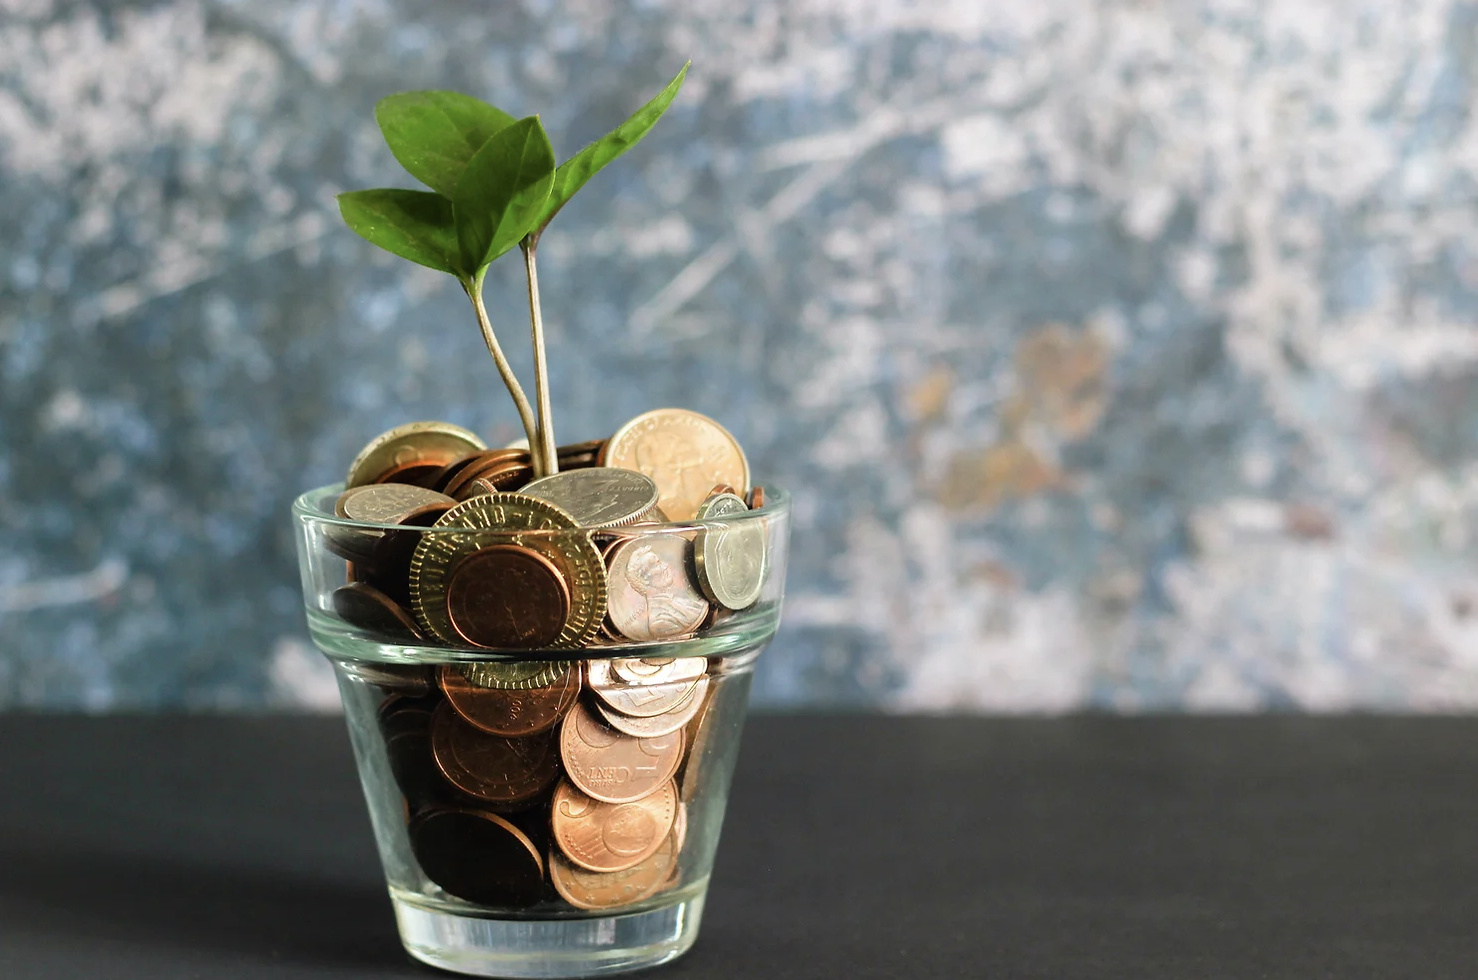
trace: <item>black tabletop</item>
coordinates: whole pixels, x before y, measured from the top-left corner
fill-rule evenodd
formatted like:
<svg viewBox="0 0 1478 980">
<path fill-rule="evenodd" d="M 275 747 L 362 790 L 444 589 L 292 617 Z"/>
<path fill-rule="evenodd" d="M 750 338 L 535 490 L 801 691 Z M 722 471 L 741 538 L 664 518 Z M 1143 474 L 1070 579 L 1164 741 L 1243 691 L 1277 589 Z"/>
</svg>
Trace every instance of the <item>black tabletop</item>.
<svg viewBox="0 0 1478 980">
<path fill-rule="evenodd" d="M 1275 978 L 1478 977 L 1478 719 L 1115 719 L 1013 720 L 758 716 L 750 721 L 701 936 L 689 956 L 650 975 L 661 978 Z M 400 952 L 341 720 L 297 718 L 0 716 L 0 976 L 8 980 L 440 977 Z"/>
</svg>

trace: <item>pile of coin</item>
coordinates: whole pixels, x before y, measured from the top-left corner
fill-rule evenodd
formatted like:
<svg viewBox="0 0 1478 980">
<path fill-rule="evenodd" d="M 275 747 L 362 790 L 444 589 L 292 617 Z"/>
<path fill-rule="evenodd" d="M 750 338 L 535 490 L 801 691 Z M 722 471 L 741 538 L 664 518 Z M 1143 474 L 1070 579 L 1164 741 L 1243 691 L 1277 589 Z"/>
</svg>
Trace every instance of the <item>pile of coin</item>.
<svg viewBox="0 0 1478 980">
<path fill-rule="evenodd" d="M 578 909 L 611 909 L 642 901 L 679 884 L 689 802 L 700 798 L 700 770 L 720 676 L 710 676 L 707 657 L 673 659 L 594 659 L 586 661 L 446 664 L 427 674 L 397 673 L 398 690 L 381 704 L 379 720 L 391 772 L 404 798 L 411 849 L 426 877 L 452 896 L 486 906 L 519 909 L 561 901 Z"/>
<path fill-rule="evenodd" d="M 722 522 L 765 505 L 762 487 L 751 487 L 747 461 L 737 441 L 712 418 L 681 409 L 661 409 L 637 416 L 608 439 L 560 447 L 557 473 L 535 479 L 528 451 L 517 447 L 489 449 L 471 432 L 448 423 L 420 422 L 395 428 L 371 441 L 351 464 L 335 515 L 354 523 L 326 529 L 326 546 L 349 562 L 349 582 L 333 594 L 334 609 L 346 622 L 393 642 L 493 649 L 578 649 L 608 643 L 671 641 L 693 636 L 759 600 L 768 564 L 766 533 L 761 521 Z"/>
</svg>

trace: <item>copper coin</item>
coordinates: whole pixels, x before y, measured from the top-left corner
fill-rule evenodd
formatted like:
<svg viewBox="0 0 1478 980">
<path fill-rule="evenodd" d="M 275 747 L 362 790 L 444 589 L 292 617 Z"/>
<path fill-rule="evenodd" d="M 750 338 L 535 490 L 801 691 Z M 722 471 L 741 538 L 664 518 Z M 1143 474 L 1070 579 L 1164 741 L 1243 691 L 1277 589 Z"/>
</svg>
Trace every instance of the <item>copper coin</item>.
<svg viewBox="0 0 1478 980">
<path fill-rule="evenodd" d="M 684 799 L 693 799 L 698 795 L 701 775 L 705 767 L 704 757 L 712 741 L 713 729 L 720 719 L 720 715 L 715 709 L 720 689 L 720 680 L 714 679 L 701 707 L 687 726 L 684 733 L 688 751 L 679 779 Z"/>
<path fill-rule="evenodd" d="M 463 456 L 445 465 L 428 484 L 428 488 L 444 493 L 446 487 L 463 469 L 477 461 L 480 457 L 481 453 L 473 453 Z"/>
<path fill-rule="evenodd" d="M 431 745 L 437 766 L 450 782 L 465 793 L 493 804 L 516 804 L 529 801 L 548 788 L 558 776 L 560 755 L 553 734 L 514 738 L 490 734 L 470 724 L 448 704 L 444 703 L 435 710 L 431 725 Z"/>
<path fill-rule="evenodd" d="M 615 673 L 615 661 L 594 658 L 586 663 L 586 674 L 589 686 L 599 699 L 618 712 L 635 717 L 650 717 L 663 714 L 674 709 L 686 699 L 707 670 L 707 658 L 693 657 L 673 660 L 649 681 L 633 683 L 624 680 Z"/>
<path fill-rule="evenodd" d="M 709 682 L 705 675 L 690 685 L 688 694 L 677 705 L 659 715 L 644 717 L 626 715 L 615 710 L 602 700 L 597 699 L 595 706 L 605 722 L 618 731 L 640 738 L 652 738 L 668 734 L 684 727 L 703 706 Z"/>
<path fill-rule="evenodd" d="M 696 412 L 669 408 L 648 412 L 626 423 L 611 437 L 601 454 L 600 465 L 638 470 L 651 477 L 660 490 L 659 506 L 675 521 L 692 520 L 700 504 L 715 484 L 729 484 L 747 494 L 749 487 L 749 466 L 737 440 L 717 422 Z"/>
<path fill-rule="evenodd" d="M 376 484 L 395 483 L 427 488 L 444 467 L 441 460 L 435 459 L 428 462 L 418 462 L 397 467 L 381 475 L 375 482 Z"/>
<path fill-rule="evenodd" d="M 497 449 L 486 451 L 475 456 L 459 469 L 441 491 L 450 496 L 458 497 L 463 487 L 488 470 L 507 465 L 529 466 L 529 456 L 527 450 L 515 449 Z"/>
<path fill-rule="evenodd" d="M 347 622 L 367 632 L 386 635 L 404 640 L 417 640 L 423 638 L 419 628 L 408 612 L 381 591 L 364 582 L 355 582 L 339 588 L 332 595 L 333 606 L 338 615 Z"/>
<path fill-rule="evenodd" d="M 598 454 L 608 440 L 602 439 L 597 439 L 576 443 L 563 445 L 557 448 L 557 455 L 562 465 L 566 458 L 571 458 L 589 455 L 594 456 Z"/>
<path fill-rule="evenodd" d="M 657 737 L 639 738 L 617 731 L 583 705 L 578 703 L 566 715 L 559 729 L 560 755 L 569 777 L 582 792 L 602 802 L 622 803 L 640 800 L 650 795 L 671 779 L 682 759 L 685 738 L 681 730 Z"/>
<path fill-rule="evenodd" d="M 369 559 L 357 564 L 358 577 L 379 589 L 403 607 L 410 608 L 409 577 L 410 561 L 422 536 L 421 531 L 409 529 L 430 527 L 450 508 L 445 503 L 432 503 L 415 509 L 405 516 L 398 526 L 407 530 L 392 529 L 384 531 Z"/>
<path fill-rule="evenodd" d="M 714 497 L 726 494 L 731 495 L 737 495 L 735 488 L 728 484 L 722 483 L 714 486 L 709 492 L 707 496 L 710 499 Z"/>
<path fill-rule="evenodd" d="M 611 622 L 622 635 L 640 642 L 671 640 L 696 632 L 708 616 L 709 604 L 689 572 L 691 544 L 685 537 L 671 533 L 651 533 L 631 537 L 620 543 L 609 555 L 607 604 Z"/>
<path fill-rule="evenodd" d="M 493 689 L 473 685 L 459 669 L 445 664 L 439 671 L 439 683 L 452 707 L 466 720 L 483 731 L 514 737 L 532 735 L 552 728 L 575 701 L 581 688 L 580 671 L 576 665 L 564 665 L 563 674 L 547 686 L 528 689 Z"/>
<path fill-rule="evenodd" d="M 451 794 L 450 789 L 435 763 L 431 750 L 430 729 L 433 710 L 438 699 L 395 695 L 387 699 L 379 710 L 378 721 L 392 777 L 413 812 L 429 805 L 447 801 Z"/>
<path fill-rule="evenodd" d="M 494 907 L 524 908 L 539 902 L 543 893 L 543 864 L 536 846 L 514 824 L 498 815 L 461 809 L 445 809 L 428 812 L 414 821 L 410 829 L 411 848 L 424 874 L 448 894 L 476 904 Z"/>
<path fill-rule="evenodd" d="M 572 863 L 591 871 L 610 873 L 632 868 L 653 855 L 669 835 L 676 817 L 677 793 L 671 781 L 663 783 L 640 802 L 613 804 L 590 798 L 569 781 L 562 781 L 555 791 L 552 803 L 552 830 L 558 848 Z"/>
<path fill-rule="evenodd" d="M 562 898 L 576 908 L 591 910 L 616 908 L 638 902 L 656 893 L 670 877 L 677 864 L 677 857 L 680 846 L 674 833 L 670 833 L 655 852 L 643 861 L 623 871 L 601 873 L 587 870 L 571 862 L 556 848 L 550 852 L 547 864 L 551 883 Z"/>
<path fill-rule="evenodd" d="M 558 638 L 570 611 L 570 591 L 559 569 L 547 557 L 529 548 L 510 544 L 495 544 L 479 549 L 456 563 L 447 579 L 445 601 L 447 615 L 458 636 L 472 646 L 511 649 L 548 647 Z"/>
<path fill-rule="evenodd" d="M 763 486 L 755 485 L 751 491 L 749 501 L 749 506 L 751 510 L 757 510 L 762 509 L 765 505 L 765 494 Z"/>
<path fill-rule="evenodd" d="M 485 445 L 474 433 L 449 423 L 432 421 L 409 423 L 384 432 L 366 445 L 351 463 L 344 485 L 349 488 L 375 483 L 388 473 L 418 464 L 443 466 L 469 452 L 485 449 Z"/>
</svg>

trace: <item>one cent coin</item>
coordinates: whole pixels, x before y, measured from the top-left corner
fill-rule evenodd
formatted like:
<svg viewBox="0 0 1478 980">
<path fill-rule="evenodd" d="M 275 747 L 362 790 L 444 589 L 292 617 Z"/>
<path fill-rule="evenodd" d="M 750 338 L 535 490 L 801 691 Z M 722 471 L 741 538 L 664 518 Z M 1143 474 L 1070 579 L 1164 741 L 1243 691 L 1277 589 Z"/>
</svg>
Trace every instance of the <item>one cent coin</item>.
<svg viewBox="0 0 1478 980">
<path fill-rule="evenodd" d="M 749 506 L 751 510 L 761 510 L 765 505 L 765 492 L 762 486 L 757 485 L 752 488 L 749 498 Z"/>
<path fill-rule="evenodd" d="M 605 528 L 627 524 L 641 519 L 658 501 L 658 488 L 649 477 L 639 472 L 611 467 L 566 470 L 525 484 L 520 492 L 555 504 L 571 514 L 582 527 Z"/>
<path fill-rule="evenodd" d="M 645 413 L 625 424 L 608 441 L 602 452 L 600 465 L 640 471 L 650 477 L 660 490 L 659 507 L 674 521 L 689 521 L 695 516 L 699 505 L 716 484 L 728 484 L 747 494 L 750 483 L 748 463 L 737 440 L 717 422 L 698 413 L 682 409 L 666 408 Z"/>
<path fill-rule="evenodd" d="M 681 845 L 677 842 L 675 833 L 669 833 L 655 852 L 643 861 L 624 871 L 602 873 L 589 871 L 571 862 L 557 849 L 551 851 L 548 859 L 549 877 L 559 895 L 576 908 L 591 910 L 616 908 L 643 900 L 658 892 L 670 877 L 677 864 L 677 856 Z"/>
<path fill-rule="evenodd" d="M 634 867 L 654 854 L 669 835 L 676 817 L 678 799 L 675 787 L 668 780 L 639 802 L 619 804 L 606 803 L 589 797 L 567 780 L 555 789 L 552 805 L 552 829 L 558 849 L 574 864 L 591 871 L 606 873 L 617 872 Z"/>
<path fill-rule="evenodd" d="M 643 799 L 656 791 L 672 777 L 682 759 L 684 738 L 681 730 L 659 737 L 637 738 L 615 730 L 578 702 L 566 715 L 560 727 L 560 755 L 569 777 L 581 791 L 597 800 L 612 803 L 624 803 Z"/>
<path fill-rule="evenodd" d="M 428 812 L 414 821 L 410 827 L 411 848 L 425 876 L 449 894 L 476 904 L 494 907 L 523 908 L 539 903 L 543 892 L 543 863 L 537 849 L 523 832 L 499 815 L 460 809 L 445 809 Z"/>
<path fill-rule="evenodd" d="M 469 453 L 484 450 L 486 445 L 472 432 L 446 422 L 426 421 L 402 425 L 381 434 L 364 447 L 351 463 L 345 483 L 347 489 L 375 483 L 386 473 L 415 464 L 445 465 Z"/>
<path fill-rule="evenodd" d="M 726 609 L 741 610 L 753 605 L 761 594 L 768 561 L 765 526 L 757 519 L 744 519 L 724 523 L 706 524 L 699 530 L 694 542 L 694 561 L 699 585 L 710 600 Z M 738 495 L 722 494 L 705 501 L 700 507 L 697 517 L 700 522 L 749 514 L 749 508 Z"/>
<path fill-rule="evenodd" d="M 595 707 L 605 722 L 618 731 L 640 738 L 653 738 L 671 733 L 685 727 L 703 706 L 709 682 L 705 675 L 688 685 L 689 692 L 677 705 L 658 715 L 646 717 L 625 715 L 609 706 L 605 701 L 597 699 Z"/>
<path fill-rule="evenodd" d="M 443 666 L 439 673 L 439 683 L 452 707 L 466 720 L 481 730 L 500 735 L 515 737 L 532 735 L 552 728 L 575 701 L 581 688 L 580 671 L 577 665 L 565 664 L 561 675 L 549 685 L 540 688 L 499 690 L 473 685 L 461 671 L 450 665 Z"/>
<path fill-rule="evenodd" d="M 435 710 L 431 724 L 431 744 L 437 766 L 450 782 L 465 793 L 492 804 L 513 805 L 529 801 L 548 788 L 558 776 L 560 755 L 553 733 L 516 739 L 490 734 L 470 724 L 446 702 Z"/>
<path fill-rule="evenodd" d="M 447 580 L 445 601 L 448 618 L 458 636 L 472 646 L 491 648 L 536 648 L 550 646 L 559 636 L 570 609 L 570 592 L 558 567 L 541 553 L 514 544 L 494 544 L 480 549 L 458 561 Z"/>
<path fill-rule="evenodd" d="M 608 554 L 608 608 L 612 626 L 625 637 L 642 642 L 668 640 L 696 632 L 709 614 L 709 604 L 688 572 L 690 544 L 686 538 L 672 533 L 647 533 L 620 541 Z"/>
<path fill-rule="evenodd" d="M 615 661 L 595 658 L 587 662 L 586 673 L 589 686 L 599 699 L 618 712 L 635 717 L 653 717 L 675 709 L 691 694 L 696 682 L 706 674 L 707 658 L 693 657 L 674 660 L 655 680 L 632 684 L 618 675 Z"/>
</svg>

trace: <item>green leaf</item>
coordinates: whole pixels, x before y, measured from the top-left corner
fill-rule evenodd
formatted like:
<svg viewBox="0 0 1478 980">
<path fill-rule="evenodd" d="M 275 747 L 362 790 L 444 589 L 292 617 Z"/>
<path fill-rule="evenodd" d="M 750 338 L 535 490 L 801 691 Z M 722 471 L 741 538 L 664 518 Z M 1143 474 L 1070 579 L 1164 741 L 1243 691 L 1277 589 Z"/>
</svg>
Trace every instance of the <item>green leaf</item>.
<svg viewBox="0 0 1478 980">
<path fill-rule="evenodd" d="M 469 272 L 480 269 L 517 244 L 527 234 L 542 211 L 554 181 L 555 162 L 551 144 L 537 116 L 530 116 L 492 136 L 469 162 L 452 197 L 462 263 Z"/>
<path fill-rule="evenodd" d="M 342 216 L 351 229 L 370 242 L 392 253 L 427 267 L 460 276 L 461 269 L 452 203 L 437 193 L 400 189 L 373 189 L 339 194 L 338 201 Z"/>
<path fill-rule="evenodd" d="M 442 195 L 451 197 L 468 162 L 490 137 L 514 123 L 514 118 L 501 110 L 473 97 L 450 91 L 413 91 L 387 96 L 376 105 L 375 116 L 392 154 L 411 175 Z"/>
<path fill-rule="evenodd" d="M 689 62 L 661 92 L 619 126 L 582 150 L 557 168 L 554 186 L 535 226 L 535 235 L 539 234 L 554 216 L 595 173 L 639 142 L 665 112 L 679 91 L 691 62 Z"/>
</svg>

